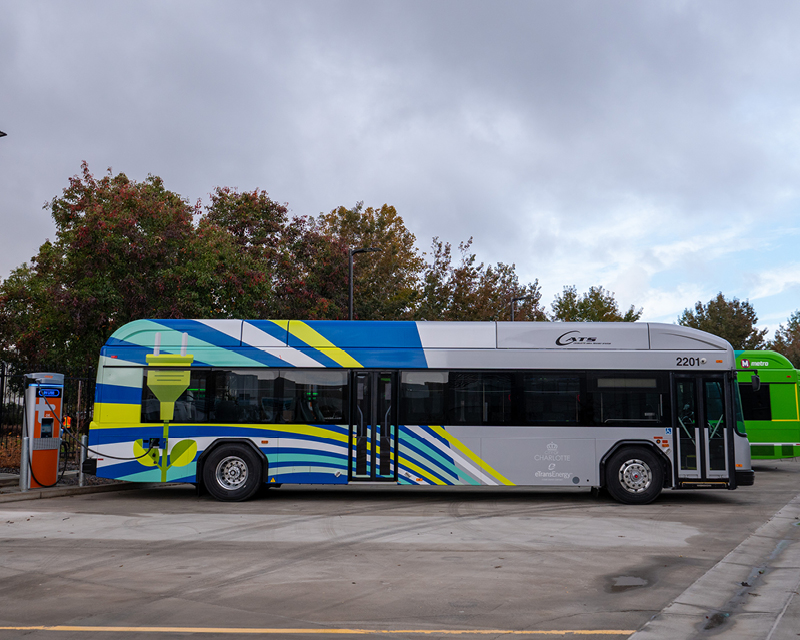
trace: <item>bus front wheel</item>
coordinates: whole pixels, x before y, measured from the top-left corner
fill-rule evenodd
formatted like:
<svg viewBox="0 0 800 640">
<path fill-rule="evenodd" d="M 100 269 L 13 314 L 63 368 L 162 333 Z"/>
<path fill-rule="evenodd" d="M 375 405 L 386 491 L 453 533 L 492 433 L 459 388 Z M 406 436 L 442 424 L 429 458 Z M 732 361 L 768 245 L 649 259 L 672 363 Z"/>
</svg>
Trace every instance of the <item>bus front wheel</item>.
<svg viewBox="0 0 800 640">
<path fill-rule="evenodd" d="M 249 446 L 238 444 L 227 444 L 213 450 L 203 465 L 203 479 L 205 487 L 214 498 L 221 501 L 243 501 L 252 497 L 256 492 L 261 484 L 262 464 L 257 455 Z"/>
<path fill-rule="evenodd" d="M 624 504 L 648 504 L 657 498 L 661 491 L 663 484 L 663 468 L 655 453 L 643 447 L 624 447 L 612 455 L 606 465 L 606 486 L 609 493 L 615 500 Z"/>
</svg>

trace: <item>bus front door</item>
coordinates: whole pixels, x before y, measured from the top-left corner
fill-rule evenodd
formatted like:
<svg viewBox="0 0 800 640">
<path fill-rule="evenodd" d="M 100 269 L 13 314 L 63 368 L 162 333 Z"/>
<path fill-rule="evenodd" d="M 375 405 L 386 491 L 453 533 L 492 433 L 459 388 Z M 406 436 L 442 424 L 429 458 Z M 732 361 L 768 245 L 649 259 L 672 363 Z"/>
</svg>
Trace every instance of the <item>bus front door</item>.
<svg viewBox="0 0 800 640">
<path fill-rule="evenodd" d="M 397 374 L 392 372 L 367 372 L 353 372 L 352 388 L 353 392 L 350 432 L 350 481 L 397 481 L 397 422 L 396 418 Z"/>
<path fill-rule="evenodd" d="M 675 375 L 673 380 L 675 401 L 673 419 L 677 477 L 678 485 L 707 484 L 727 485 L 730 473 L 728 450 L 729 429 L 726 415 L 725 380 L 723 376 L 693 376 Z"/>
</svg>

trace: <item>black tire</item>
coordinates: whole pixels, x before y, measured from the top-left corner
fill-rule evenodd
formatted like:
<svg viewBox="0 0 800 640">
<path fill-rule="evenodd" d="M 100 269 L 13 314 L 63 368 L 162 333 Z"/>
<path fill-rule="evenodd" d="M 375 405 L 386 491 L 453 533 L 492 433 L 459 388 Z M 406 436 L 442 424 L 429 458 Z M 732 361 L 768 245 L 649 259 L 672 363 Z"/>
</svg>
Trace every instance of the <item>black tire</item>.
<svg viewBox="0 0 800 640">
<path fill-rule="evenodd" d="M 606 487 L 609 494 L 619 503 L 641 505 L 650 503 L 658 497 L 663 487 L 664 479 L 663 467 L 656 453 L 644 447 L 624 447 L 611 456 L 605 467 Z"/>
<path fill-rule="evenodd" d="M 203 464 L 203 480 L 206 490 L 216 499 L 222 501 L 242 501 L 250 499 L 258 490 L 262 483 L 262 461 L 256 452 L 247 445 L 233 443 L 222 445 L 211 452 Z"/>
</svg>

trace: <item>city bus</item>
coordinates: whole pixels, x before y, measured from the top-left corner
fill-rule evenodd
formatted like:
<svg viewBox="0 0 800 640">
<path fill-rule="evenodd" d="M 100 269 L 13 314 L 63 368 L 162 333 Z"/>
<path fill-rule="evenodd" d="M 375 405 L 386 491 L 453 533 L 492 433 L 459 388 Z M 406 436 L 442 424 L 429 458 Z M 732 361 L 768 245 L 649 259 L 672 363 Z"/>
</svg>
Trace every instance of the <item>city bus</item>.
<svg viewBox="0 0 800 640">
<path fill-rule="evenodd" d="M 116 330 L 101 351 L 85 472 L 126 481 L 191 483 L 223 502 L 249 499 L 261 486 L 276 487 L 286 484 L 507 485 L 604 489 L 617 501 L 630 504 L 649 504 L 665 489 L 733 488 L 753 484 L 749 444 L 744 431 L 732 346 L 715 336 L 683 326 L 649 323 L 302 321 L 254 320 L 169 320 L 136 320 Z"/>
<path fill-rule="evenodd" d="M 800 405 L 798 401 L 798 374 L 791 362 L 781 354 L 765 350 L 735 350 L 744 421 L 753 459 L 777 459 L 794 457 L 800 454 Z M 752 383 L 754 373 L 761 380 L 757 390 Z"/>
</svg>

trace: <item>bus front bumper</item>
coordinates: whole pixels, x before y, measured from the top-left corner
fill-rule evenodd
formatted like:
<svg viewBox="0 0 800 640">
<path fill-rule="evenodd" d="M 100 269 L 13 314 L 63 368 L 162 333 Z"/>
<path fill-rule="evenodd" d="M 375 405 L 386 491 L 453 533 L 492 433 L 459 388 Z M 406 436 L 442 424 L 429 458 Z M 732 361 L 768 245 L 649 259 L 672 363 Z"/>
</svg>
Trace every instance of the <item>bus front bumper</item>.
<svg viewBox="0 0 800 640">
<path fill-rule="evenodd" d="M 740 471 L 735 471 L 735 477 L 736 485 L 737 487 L 744 486 L 753 486 L 754 484 L 755 474 L 753 470 L 744 470 Z"/>
</svg>

